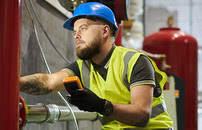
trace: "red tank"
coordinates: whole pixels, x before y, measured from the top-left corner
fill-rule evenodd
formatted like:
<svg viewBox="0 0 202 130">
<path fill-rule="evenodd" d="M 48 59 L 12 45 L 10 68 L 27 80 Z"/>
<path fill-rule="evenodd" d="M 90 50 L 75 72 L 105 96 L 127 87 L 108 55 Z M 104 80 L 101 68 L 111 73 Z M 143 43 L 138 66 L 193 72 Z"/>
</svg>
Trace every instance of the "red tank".
<svg viewBox="0 0 202 130">
<path fill-rule="evenodd" d="M 185 122 L 184 126 L 185 130 L 197 130 L 197 114 L 198 94 L 198 90 L 197 86 L 198 82 L 198 47 L 196 39 L 189 35 L 183 32 L 178 28 L 174 28 L 171 24 L 170 26 L 166 28 L 162 28 L 157 32 L 146 37 L 143 42 L 143 50 L 151 53 L 158 54 L 166 54 L 167 60 L 166 59 L 167 64 L 171 66 L 172 67 L 167 70 L 184 80 L 185 84 Z M 161 62 L 157 61 L 156 62 L 159 68 L 160 67 L 160 63 Z"/>
</svg>

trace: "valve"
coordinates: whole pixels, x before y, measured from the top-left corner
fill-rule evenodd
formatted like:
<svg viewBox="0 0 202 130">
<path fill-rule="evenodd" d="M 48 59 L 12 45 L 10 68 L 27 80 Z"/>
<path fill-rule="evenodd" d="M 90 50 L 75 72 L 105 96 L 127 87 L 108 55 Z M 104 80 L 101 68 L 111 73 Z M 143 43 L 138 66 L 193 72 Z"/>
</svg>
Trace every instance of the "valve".
<svg viewBox="0 0 202 130">
<path fill-rule="evenodd" d="M 27 106 L 23 98 L 20 96 L 19 107 L 20 112 L 19 121 L 19 128 L 21 129 L 26 123 L 26 116 L 28 112 Z"/>
</svg>

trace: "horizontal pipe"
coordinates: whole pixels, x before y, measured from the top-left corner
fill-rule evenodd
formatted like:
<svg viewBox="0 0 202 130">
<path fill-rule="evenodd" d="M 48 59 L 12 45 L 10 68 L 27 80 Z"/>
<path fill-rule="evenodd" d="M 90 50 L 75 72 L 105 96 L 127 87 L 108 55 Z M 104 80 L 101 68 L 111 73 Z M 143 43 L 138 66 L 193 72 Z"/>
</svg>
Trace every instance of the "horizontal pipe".
<svg viewBox="0 0 202 130">
<path fill-rule="evenodd" d="M 73 117 L 68 107 L 66 106 L 58 106 L 54 104 L 44 105 L 46 104 L 37 103 L 39 104 L 33 105 L 27 105 L 28 110 L 26 120 L 27 123 L 41 123 L 45 122 L 52 123 L 60 121 L 69 121 L 73 120 Z M 73 111 L 75 116 L 77 120 L 96 120 L 97 118 L 97 113 L 95 112 L 86 112 L 78 110 L 76 107 L 73 107 Z"/>
<path fill-rule="evenodd" d="M 97 120 L 98 118 L 98 116 L 96 112 L 87 112 L 81 111 L 77 109 L 74 109 L 73 107 L 73 111 L 77 120 Z M 69 115 L 68 120 L 73 120 L 72 114 L 70 114 L 70 117 Z"/>
<path fill-rule="evenodd" d="M 28 111 L 26 119 L 27 124 L 28 123 L 40 123 L 45 122 L 47 118 L 48 112 L 45 106 L 44 104 L 44 107 L 41 103 L 41 105 L 27 105 Z"/>
</svg>

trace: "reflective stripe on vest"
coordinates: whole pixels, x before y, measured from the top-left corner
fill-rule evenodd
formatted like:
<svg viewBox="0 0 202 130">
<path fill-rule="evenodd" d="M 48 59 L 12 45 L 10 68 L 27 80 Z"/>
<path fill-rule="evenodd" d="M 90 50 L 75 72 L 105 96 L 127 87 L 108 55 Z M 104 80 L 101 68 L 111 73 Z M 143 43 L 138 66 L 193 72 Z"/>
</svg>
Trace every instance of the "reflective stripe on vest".
<svg viewBox="0 0 202 130">
<path fill-rule="evenodd" d="M 152 108 L 151 118 L 153 118 L 161 114 L 166 111 L 165 103 L 163 100 L 163 102 Z M 104 125 L 112 121 L 113 121 L 113 119 L 109 117 L 105 116 L 99 116 L 98 118 L 102 125 Z"/>
<path fill-rule="evenodd" d="M 85 87 L 90 89 L 90 66 L 89 61 L 86 60 L 82 62 L 82 72 L 84 85 Z"/>
<path fill-rule="evenodd" d="M 131 58 L 136 52 L 132 51 L 129 51 L 125 54 L 124 59 L 124 69 L 123 74 L 122 78 L 123 76 L 123 81 L 126 86 L 130 92 L 130 85 L 127 79 L 128 63 L 129 62 Z"/>
</svg>

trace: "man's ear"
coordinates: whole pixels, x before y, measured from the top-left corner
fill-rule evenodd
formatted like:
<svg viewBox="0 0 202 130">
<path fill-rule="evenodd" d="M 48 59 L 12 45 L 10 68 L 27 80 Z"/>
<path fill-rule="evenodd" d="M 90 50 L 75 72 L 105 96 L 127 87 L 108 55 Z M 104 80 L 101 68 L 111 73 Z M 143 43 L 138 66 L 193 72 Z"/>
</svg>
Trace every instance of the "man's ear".
<svg viewBox="0 0 202 130">
<path fill-rule="evenodd" d="M 103 36 L 106 37 L 109 35 L 110 35 L 110 27 L 108 25 L 104 25 L 103 30 Z"/>
</svg>

